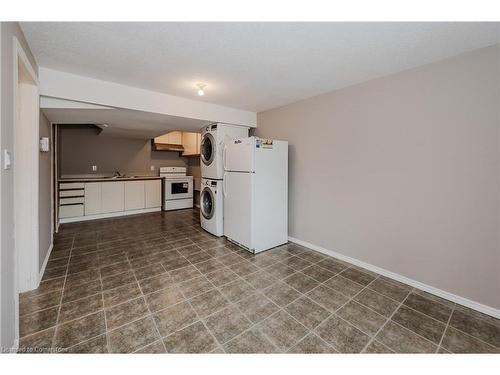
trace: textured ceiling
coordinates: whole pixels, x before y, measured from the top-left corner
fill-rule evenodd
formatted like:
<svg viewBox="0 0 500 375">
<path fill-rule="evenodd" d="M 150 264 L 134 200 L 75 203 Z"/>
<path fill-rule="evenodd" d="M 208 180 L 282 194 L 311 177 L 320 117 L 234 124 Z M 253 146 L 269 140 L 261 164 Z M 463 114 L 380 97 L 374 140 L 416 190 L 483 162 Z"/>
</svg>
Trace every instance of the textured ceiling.
<svg viewBox="0 0 500 375">
<path fill-rule="evenodd" d="M 68 72 L 180 96 L 199 99 L 194 86 L 196 82 L 207 82 L 206 95 L 200 100 L 253 111 L 262 111 L 323 93 L 500 42 L 498 23 L 33 23 L 29 22 L 20 24 L 39 65 Z"/>
</svg>

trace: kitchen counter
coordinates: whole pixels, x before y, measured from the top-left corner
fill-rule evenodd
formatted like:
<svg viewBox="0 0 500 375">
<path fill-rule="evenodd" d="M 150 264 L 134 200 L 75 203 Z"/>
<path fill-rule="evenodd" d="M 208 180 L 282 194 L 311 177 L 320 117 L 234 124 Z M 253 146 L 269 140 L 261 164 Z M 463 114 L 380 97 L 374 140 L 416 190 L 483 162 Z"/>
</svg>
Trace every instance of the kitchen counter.
<svg viewBox="0 0 500 375">
<path fill-rule="evenodd" d="M 131 176 L 129 177 L 114 177 L 116 178 L 108 177 L 95 177 L 73 178 L 62 178 L 58 179 L 59 184 L 60 183 L 83 182 L 104 182 L 123 181 L 146 180 L 159 180 L 163 178 L 159 176 Z"/>
</svg>

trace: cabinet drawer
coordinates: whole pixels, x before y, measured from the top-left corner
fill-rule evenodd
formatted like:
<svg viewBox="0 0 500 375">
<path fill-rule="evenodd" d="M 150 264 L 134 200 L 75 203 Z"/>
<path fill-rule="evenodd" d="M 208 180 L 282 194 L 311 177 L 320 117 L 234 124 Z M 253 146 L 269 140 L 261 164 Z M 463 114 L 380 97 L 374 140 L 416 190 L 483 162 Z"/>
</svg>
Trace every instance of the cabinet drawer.
<svg viewBox="0 0 500 375">
<path fill-rule="evenodd" d="M 77 197 L 75 198 L 62 198 L 59 200 L 59 204 L 62 205 L 72 204 L 81 203 L 83 204 L 84 202 L 84 198 L 82 197 Z"/>
<path fill-rule="evenodd" d="M 83 204 L 76 204 L 74 205 L 60 206 L 59 209 L 59 216 L 60 218 L 79 217 L 84 215 L 84 208 Z"/>
<path fill-rule="evenodd" d="M 79 189 L 75 190 L 60 190 L 59 192 L 59 196 L 60 198 L 67 197 L 83 197 L 84 195 L 84 190 L 82 189 Z"/>
<path fill-rule="evenodd" d="M 84 183 L 74 182 L 76 183 L 60 183 L 59 185 L 59 189 L 83 189 L 84 187 Z"/>
</svg>

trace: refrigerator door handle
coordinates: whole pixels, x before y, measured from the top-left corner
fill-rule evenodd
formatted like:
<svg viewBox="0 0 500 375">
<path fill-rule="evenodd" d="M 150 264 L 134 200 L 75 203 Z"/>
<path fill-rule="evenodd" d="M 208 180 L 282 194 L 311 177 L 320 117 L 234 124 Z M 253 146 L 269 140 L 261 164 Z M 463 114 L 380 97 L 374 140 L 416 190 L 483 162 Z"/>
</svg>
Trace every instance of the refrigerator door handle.
<svg viewBox="0 0 500 375">
<path fill-rule="evenodd" d="M 226 181 L 226 177 L 227 173 L 225 172 L 224 171 L 222 183 L 223 196 L 226 197 L 227 197 Z"/>
<path fill-rule="evenodd" d="M 223 170 L 225 171 L 227 170 L 226 165 L 226 156 L 227 146 L 228 145 L 224 144 L 222 158 Z"/>
</svg>

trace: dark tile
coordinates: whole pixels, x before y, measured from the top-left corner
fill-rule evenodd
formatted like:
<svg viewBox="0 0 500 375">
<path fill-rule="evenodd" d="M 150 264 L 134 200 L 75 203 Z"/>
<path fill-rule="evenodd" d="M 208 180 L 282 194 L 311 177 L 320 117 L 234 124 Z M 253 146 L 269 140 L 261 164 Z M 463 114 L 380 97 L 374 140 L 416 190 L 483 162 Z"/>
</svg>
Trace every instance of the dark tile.
<svg viewBox="0 0 500 375">
<path fill-rule="evenodd" d="M 180 302 L 184 300 L 184 296 L 178 288 L 172 287 L 171 288 L 163 289 L 157 292 L 152 293 L 145 296 L 147 304 L 152 312 L 155 312 Z"/>
<path fill-rule="evenodd" d="M 317 326 L 329 316 L 330 312 L 314 302 L 310 299 L 306 297 L 301 297 L 301 298 L 292 303 L 285 308 L 286 311 L 302 324 L 309 329 L 313 329 Z"/>
<path fill-rule="evenodd" d="M 251 326 L 251 322 L 233 306 L 230 306 L 208 317 L 205 321 L 206 325 L 210 330 L 218 341 L 218 342 L 222 344 L 232 339 L 247 329 Z"/>
<path fill-rule="evenodd" d="M 114 276 L 131 270 L 131 268 L 128 262 L 129 261 L 123 261 L 116 263 L 102 267 L 100 269 L 101 277 L 106 278 L 104 277 Z"/>
<path fill-rule="evenodd" d="M 306 268 L 301 271 L 303 273 L 322 283 L 323 282 L 329 279 L 334 276 L 335 276 L 335 273 L 331 272 L 328 270 L 317 265 L 313 265 L 311 266 Z"/>
<path fill-rule="evenodd" d="M 308 261 L 311 263 L 317 263 L 327 258 L 326 256 L 320 253 L 311 250 L 298 254 L 299 257 Z"/>
<path fill-rule="evenodd" d="M 147 278 L 153 277 L 162 274 L 166 272 L 164 268 L 163 268 L 161 264 L 153 264 L 140 268 L 134 269 L 134 273 L 137 279 L 137 280 L 141 280 Z"/>
<path fill-rule="evenodd" d="M 278 262 L 274 257 L 269 256 L 265 253 L 261 253 L 248 258 L 247 257 L 247 261 L 260 268 L 265 268 Z"/>
<path fill-rule="evenodd" d="M 217 344 L 211 333 L 206 328 L 203 323 L 197 322 L 176 332 L 164 338 L 164 344 L 168 353 L 207 353 L 217 348 Z"/>
<path fill-rule="evenodd" d="M 179 253 L 183 256 L 189 256 L 197 253 L 203 250 L 198 246 L 194 244 L 191 244 L 191 245 L 180 247 L 182 248 L 177 248 L 178 253 Z"/>
<path fill-rule="evenodd" d="M 258 268 L 247 261 L 246 261 L 234 264 L 230 267 L 232 271 L 241 277 L 243 277 L 259 271 L 259 268 Z"/>
<path fill-rule="evenodd" d="M 42 280 L 43 281 L 56 278 L 59 278 L 65 275 L 67 270 L 67 267 L 58 267 L 60 268 L 48 269 L 50 270 L 45 270 L 43 275 Z"/>
<path fill-rule="evenodd" d="M 270 287 L 264 290 L 263 293 L 275 303 L 280 306 L 285 306 L 292 302 L 302 295 L 297 291 L 286 284 L 281 282 L 279 282 L 274 284 Z"/>
<path fill-rule="evenodd" d="M 370 337 L 359 330 L 350 324 L 336 316 L 333 316 L 329 318 L 316 328 L 316 333 L 327 342 L 335 347 L 340 353 L 359 353 L 369 341 Z"/>
<path fill-rule="evenodd" d="M 190 302 L 192 306 L 198 315 L 198 316 L 203 317 L 214 313 L 224 308 L 230 304 L 225 297 L 216 289 L 213 289 L 205 293 L 199 295 L 191 299 Z"/>
<path fill-rule="evenodd" d="M 161 354 L 166 353 L 166 351 L 162 340 L 159 340 L 155 342 L 135 351 L 134 353 L 141 354 Z"/>
<path fill-rule="evenodd" d="M 55 331 L 55 328 L 51 328 L 43 331 L 32 334 L 28 336 L 22 337 L 19 344 L 18 353 L 48 353 L 52 352 L 52 342 Z"/>
<path fill-rule="evenodd" d="M 128 271 L 117 275 L 102 278 L 102 284 L 103 290 L 106 290 L 122 286 L 131 283 L 135 281 L 135 277 L 132 271 Z"/>
<path fill-rule="evenodd" d="M 72 287 L 65 287 L 62 302 L 65 303 L 90 296 L 92 295 L 101 293 L 101 285 L 100 280 L 95 280 L 88 283 Z"/>
<path fill-rule="evenodd" d="M 294 274 L 296 272 L 295 270 L 280 262 L 264 268 L 264 270 L 276 278 L 280 279 L 284 279 L 289 276 Z"/>
<path fill-rule="evenodd" d="M 410 307 L 413 309 L 430 316 L 435 319 L 439 320 L 445 323 L 447 323 L 451 313 L 452 309 L 447 306 L 412 292 L 407 298 L 404 302 L 405 305 Z"/>
<path fill-rule="evenodd" d="M 241 279 L 232 282 L 224 285 L 219 288 L 222 293 L 232 302 L 237 302 L 255 293 L 256 291 L 252 286 Z"/>
<path fill-rule="evenodd" d="M 195 264 L 196 269 L 198 269 L 201 273 L 206 274 L 225 268 L 224 264 L 221 263 L 215 259 L 209 259 L 209 260 Z"/>
<path fill-rule="evenodd" d="M 109 307 L 129 300 L 135 298 L 139 297 L 141 295 L 141 291 L 137 283 L 138 282 L 134 282 L 129 284 L 116 288 L 109 290 L 103 292 L 104 306 Z"/>
<path fill-rule="evenodd" d="M 485 342 L 498 348 L 500 348 L 500 327 L 489 323 L 489 322 L 477 318 L 460 310 L 455 310 L 450 321 L 450 326 L 477 338 Z"/>
<path fill-rule="evenodd" d="M 369 288 L 383 295 L 399 302 L 403 301 L 409 293 L 411 289 L 410 287 L 403 288 L 391 282 L 384 280 L 380 278 L 370 284 Z"/>
<path fill-rule="evenodd" d="M 150 317 L 131 323 L 116 329 L 108 333 L 109 345 L 109 349 L 111 353 L 131 353 L 156 341 L 159 339 L 155 326 L 151 318 Z"/>
<path fill-rule="evenodd" d="M 437 344 L 439 343 L 446 327 L 444 323 L 440 322 L 403 305 L 396 312 L 391 319 L 404 327 L 420 335 Z"/>
<path fill-rule="evenodd" d="M 19 312 L 20 316 L 32 313 L 36 311 L 59 305 L 61 300 L 62 291 L 61 289 L 52 291 L 47 292 L 47 293 L 30 297 L 21 296 L 19 302 Z"/>
<path fill-rule="evenodd" d="M 294 318 L 284 311 L 281 310 L 276 313 L 258 325 L 259 330 L 264 333 L 277 348 L 280 351 L 285 351 L 293 346 L 305 336 L 308 331 L 304 326 L 297 322 Z"/>
<path fill-rule="evenodd" d="M 453 353 L 500 353 L 500 350 L 460 331 L 457 330 L 450 327 L 448 327 L 444 335 L 441 345 L 448 350 Z"/>
<path fill-rule="evenodd" d="M 306 294 L 311 299 L 325 308 L 332 312 L 338 309 L 347 302 L 349 298 L 337 291 L 329 288 L 323 285 L 320 285 Z"/>
<path fill-rule="evenodd" d="M 84 271 L 80 273 L 71 274 L 66 276 L 65 287 L 67 289 L 72 288 L 82 284 L 86 284 L 92 281 L 98 280 L 100 278 L 100 274 L 98 269 L 92 269 L 90 270 Z"/>
<path fill-rule="evenodd" d="M 391 316 L 391 314 L 399 307 L 399 303 L 368 289 L 365 289 L 354 298 L 354 300 L 370 308 L 376 312 L 387 317 Z"/>
<path fill-rule="evenodd" d="M 350 266 L 350 265 L 343 263 L 345 262 L 338 261 L 330 257 L 323 260 L 316 264 L 336 274 L 343 271 L 344 270 Z"/>
<path fill-rule="evenodd" d="M 191 298 L 195 296 L 206 292 L 212 289 L 213 285 L 209 282 L 207 278 L 202 276 L 202 277 L 195 278 L 185 282 L 179 283 L 179 287 L 187 299 Z"/>
<path fill-rule="evenodd" d="M 385 322 L 387 318 L 353 301 L 351 301 L 340 309 L 336 314 L 359 329 L 363 332 L 371 336 L 373 336 L 378 330 Z"/>
<path fill-rule="evenodd" d="M 167 273 L 159 275 L 150 278 L 139 280 L 139 285 L 143 293 L 146 294 L 161 290 L 162 289 L 173 286 L 175 284 L 173 280 Z"/>
<path fill-rule="evenodd" d="M 146 304 L 144 298 L 140 297 L 141 298 L 134 299 L 112 307 L 105 310 L 106 317 L 107 329 L 110 330 L 138 319 L 147 315 L 149 312 Z"/>
<path fill-rule="evenodd" d="M 365 349 L 362 353 L 375 354 L 393 354 L 394 352 L 386 346 L 375 340 L 373 340 Z"/>
<path fill-rule="evenodd" d="M 308 261 L 301 258 L 297 256 L 293 256 L 282 260 L 282 263 L 289 267 L 295 269 L 293 270 L 299 271 L 311 265 L 311 262 Z"/>
<path fill-rule="evenodd" d="M 216 258 L 217 260 L 227 266 L 231 266 L 233 264 L 241 262 L 243 259 L 243 258 L 236 254 L 232 253 L 230 254 L 224 255 Z"/>
<path fill-rule="evenodd" d="M 108 353 L 106 334 L 101 335 L 89 340 L 76 345 L 72 347 L 67 350 L 68 353 L 83 354 L 95 354 Z"/>
<path fill-rule="evenodd" d="M 455 310 L 462 312 L 474 318 L 485 321 L 487 323 L 500 327 L 500 319 L 492 316 L 487 315 L 478 311 L 456 304 L 455 307 L 454 305 Z M 449 301 L 447 301 L 451 303 L 453 302 Z"/>
<path fill-rule="evenodd" d="M 67 258 L 61 258 L 47 261 L 46 270 L 48 270 L 56 268 L 65 267 L 68 265 L 69 261 L 69 257 L 65 257 Z"/>
<path fill-rule="evenodd" d="M 203 251 L 202 251 L 186 256 L 186 258 L 190 263 L 195 264 L 202 262 L 204 262 L 212 258 L 209 254 Z"/>
<path fill-rule="evenodd" d="M 438 347 L 431 342 L 400 326 L 391 321 L 390 320 L 378 334 L 377 333 L 376 339 L 383 344 L 398 353 L 434 353 Z"/>
<path fill-rule="evenodd" d="M 95 295 L 91 296 L 77 300 L 67 303 L 62 304 L 59 315 L 58 322 L 59 324 L 82 317 L 83 316 L 94 313 L 102 309 L 103 307 L 102 295 L 100 293 Z"/>
<path fill-rule="evenodd" d="M 256 329 L 250 329 L 245 332 L 224 345 L 224 349 L 226 353 L 273 353 L 277 351 L 270 342 L 261 332 Z"/>
<path fill-rule="evenodd" d="M 261 321 L 277 311 L 279 307 L 266 297 L 259 293 L 257 293 L 238 302 L 236 305 L 240 310 L 248 319 L 254 323 Z"/>
<path fill-rule="evenodd" d="M 306 293 L 312 289 L 320 284 L 319 282 L 300 272 L 298 272 L 282 280 L 286 283 L 293 288 L 297 290 L 302 293 Z"/>
<path fill-rule="evenodd" d="M 208 280 L 214 285 L 217 287 L 227 284 L 235 280 L 239 279 L 239 276 L 227 268 L 223 268 L 211 273 L 209 273 L 205 275 Z"/>
<path fill-rule="evenodd" d="M 37 296 L 51 292 L 62 290 L 64 283 L 64 277 L 59 277 L 61 278 L 51 279 L 46 281 L 42 281 L 37 289 L 20 294 L 20 302 L 25 299 Z"/>
<path fill-rule="evenodd" d="M 275 278 L 265 271 L 264 270 L 260 270 L 260 271 L 251 274 L 244 277 L 245 282 L 246 281 L 256 289 L 261 290 L 265 289 L 272 285 L 273 284 L 279 280 Z"/>
<path fill-rule="evenodd" d="M 31 314 L 25 315 L 19 318 L 19 336 L 23 337 L 42 330 L 55 326 L 57 319 L 59 306 L 51 308 L 45 310 L 41 310 Z"/>
<path fill-rule="evenodd" d="M 310 333 L 303 339 L 288 351 L 289 353 L 308 354 L 316 354 L 339 353 L 333 347 L 329 345 L 323 340 L 316 335 L 312 333 Z"/>
<path fill-rule="evenodd" d="M 357 283 L 365 286 L 371 283 L 376 277 L 365 272 L 359 270 L 355 268 L 351 267 L 342 272 L 341 274 L 343 277 L 348 279 Z"/>
<path fill-rule="evenodd" d="M 159 312 L 153 316 L 153 318 L 161 336 L 163 337 L 171 334 L 174 332 L 194 323 L 198 318 L 195 312 L 188 302 L 181 302 Z"/>
<path fill-rule="evenodd" d="M 57 326 L 54 341 L 54 347 L 67 348 L 76 344 L 102 334 L 105 332 L 105 321 L 104 314 L 103 311 L 75 320 Z"/>
<path fill-rule="evenodd" d="M 362 285 L 345 278 L 340 275 L 338 275 L 326 281 L 323 285 L 335 290 L 349 297 L 353 297 L 358 293 L 364 288 Z"/>
</svg>

